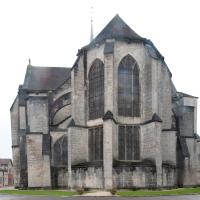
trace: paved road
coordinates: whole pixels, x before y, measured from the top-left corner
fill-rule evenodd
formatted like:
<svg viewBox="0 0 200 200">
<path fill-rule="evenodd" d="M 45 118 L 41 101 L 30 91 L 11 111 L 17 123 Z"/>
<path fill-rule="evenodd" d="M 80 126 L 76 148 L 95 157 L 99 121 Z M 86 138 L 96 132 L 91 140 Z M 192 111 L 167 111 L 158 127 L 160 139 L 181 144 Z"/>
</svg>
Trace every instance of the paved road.
<svg viewBox="0 0 200 200">
<path fill-rule="evenodd" d="M 31 196 L 23 196 L 5 195 L 0 195 L 0 200 L 65 200 L 63 199 L 72 200 L 131 200 L 129 199 L 136 200 L 200 200 L 200 195 L 196 195 L 178 196 L 174 196 L 156 197 L 142 197 L 135 198 L 126 197 L 128 198 L 122 197 L 124 198 L 120 197 L 57 197 L 45 197 L 39 196 L 35 197 Z"/>
</svg>

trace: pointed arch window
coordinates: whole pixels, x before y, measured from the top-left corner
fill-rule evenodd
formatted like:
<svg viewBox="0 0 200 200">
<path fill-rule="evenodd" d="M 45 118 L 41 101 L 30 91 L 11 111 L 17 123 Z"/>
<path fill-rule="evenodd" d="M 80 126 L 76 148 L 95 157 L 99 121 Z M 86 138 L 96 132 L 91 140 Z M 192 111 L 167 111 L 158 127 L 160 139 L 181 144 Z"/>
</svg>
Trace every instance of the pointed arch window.
<svg viewBox="0 0 200 200">
<path fill-rule="evenodd" d="M 90 69 L 89 74 L 89 115 L 89 119 L 96 119 L 102 117 L 103 117 L 104 111 L 104 65 L 102 61 L 98 59 L 96 59 L 93 63 Z"/>
<path fill-rule="evenodd" d="M 54 145 L 53 151 L 54 165 L 57 166 L 66 166 L 68 163 L 68 145 L 67 136 L 65 135 L 63 136 L 59 139 L 58 139 Z"/>
<path fill-rule="evenodd" d="M 118 114 L 124 116 L 135 117 L 139 117 L 140 115 L 140 96 L 139 75 L 139 68 L 137 63 L 133 57 L 129 55 L 126 55 L 121 61 L 118 68 Z"/>
</svg>

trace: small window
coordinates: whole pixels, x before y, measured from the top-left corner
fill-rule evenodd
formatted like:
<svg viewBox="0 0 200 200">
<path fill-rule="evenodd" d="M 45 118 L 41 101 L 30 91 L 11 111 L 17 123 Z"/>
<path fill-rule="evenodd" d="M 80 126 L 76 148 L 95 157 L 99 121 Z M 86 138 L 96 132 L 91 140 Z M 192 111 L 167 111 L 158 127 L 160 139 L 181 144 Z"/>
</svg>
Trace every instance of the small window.
<svg viewBox="0 0 200 200">
<path fill-rule="evenodd" d="M 139 138 L 139 127 L 135 126 L 119 126 L 118 133 L 118 142 L 119 156 L 119 160 L 139 160 L 140 158 L 139 154 L 140 156 Z"/>
<path fill-rule="evenodd" d="M 89 159 L 90 161 L 94 161 L 103 160 L 103 128 L 102 126 L 100 127 L 90 128 L 89 130 L 88 137 L 89 135 L 88 141 L 89 139 Z"/>
</svg>

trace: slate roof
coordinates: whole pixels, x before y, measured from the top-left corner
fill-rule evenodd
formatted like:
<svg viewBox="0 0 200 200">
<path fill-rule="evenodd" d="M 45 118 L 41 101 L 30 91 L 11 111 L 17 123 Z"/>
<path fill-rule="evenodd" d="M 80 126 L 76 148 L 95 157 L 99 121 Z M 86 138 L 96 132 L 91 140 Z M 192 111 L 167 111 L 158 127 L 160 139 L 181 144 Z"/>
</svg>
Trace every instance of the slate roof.
<svg viewBox="0 0 200 200">
<path fill-rule="evenodd" d="M 89 44 L 85 46 L 80 49 L 77 55 L 79 56 L 83 51 L 88 49 L 93 48 L 103 43 L 108 39 L 112 39 L 124 41 L 128 42 L 141 42 L 145 44 L 145 46 L 150 54 L 150 56 L 156 59 L 161 59 L 164 63 L 164 58 L 151 41 L 147 39 L 142 37 L 139 35 L 128 26 L 118 14 L 105 26 L 105 27 Z M 76 61 L 74 65 L 78 62 Z M 167 66 L 165 62 L 164 64 Z"/>
<path fill-rule="evenodd" d="M 71 70 L 70 68 L 58 67 L 39 67 L 28 65 L 25 77 L 23 86 L 21 87 L 24 89 L 34 91 L 43 91 L 54 90 L 58 88 L 62 83 L 69 78 L 70 78 Z"/>
<path fill-rule="evenodd" d="M 199 98 L 194 96 L 181 92 L 176 92 L 178 93 L 180 97 L 186 97 L 197 98 Z"/>
<path fill-rule="evenodd" d="M 10 159 L 0 159 L 0 165 L 8 165 L 9 163 L 10 161 L 12 165 L 12 160 Z"/>
<path fill-rule="evenodd" d="M 135 32 L 122 20 L 118 14 L 107 24 L 107 25 L 95 38 L 91 43 L 94 43 L 99 42 L 102 40 L 114 38 L 115 39 L 124 39 L 124 38 L 132 40 L 139 40 L 144 39 Z"/>
<path fill-rule="evenodd" d="M 82 48 L 83 49 L 87 49 L 91 47 L 95 47 L 97 44 L 99 45 L 104 42 L 107 39 L 126 40 L 127 42 L 132 41 L 146 41 L 146 39 L 141 37 L 126 24 L 118 14 L 105 26 L 105 27 L 90 43 L 90 44 Z"/>
</svg>

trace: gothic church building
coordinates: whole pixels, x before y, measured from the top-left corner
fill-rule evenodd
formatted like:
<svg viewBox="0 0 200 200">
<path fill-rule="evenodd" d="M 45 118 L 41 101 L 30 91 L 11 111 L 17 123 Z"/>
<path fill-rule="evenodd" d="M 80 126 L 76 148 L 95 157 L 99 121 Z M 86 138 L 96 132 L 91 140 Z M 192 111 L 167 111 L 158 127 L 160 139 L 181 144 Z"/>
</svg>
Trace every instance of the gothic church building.
<svg viewBox="0 0 200 200">
<path fill-rule="evenodd" d="M 28 65 L 23 85 L 19 86 L 18 94 L 11 108 L 12 145 L 15 183 L 15 187 L 24 188 L 49 188 L 54 187 L 77 188 L 100 188 L 104 189 L 119 188 L 151 188 L 200 185 L 200 140 L 197 134 L 197 98 L 177 91 L 171 79 L 172 75 L 161 54 L 151 41 L 137 35 L 117 14 L 108 24 L 88 45 L 81 48 L 78 52 L 76 61 L 71 68 L 51 67 L 40 67 Z"/>
</svg>

